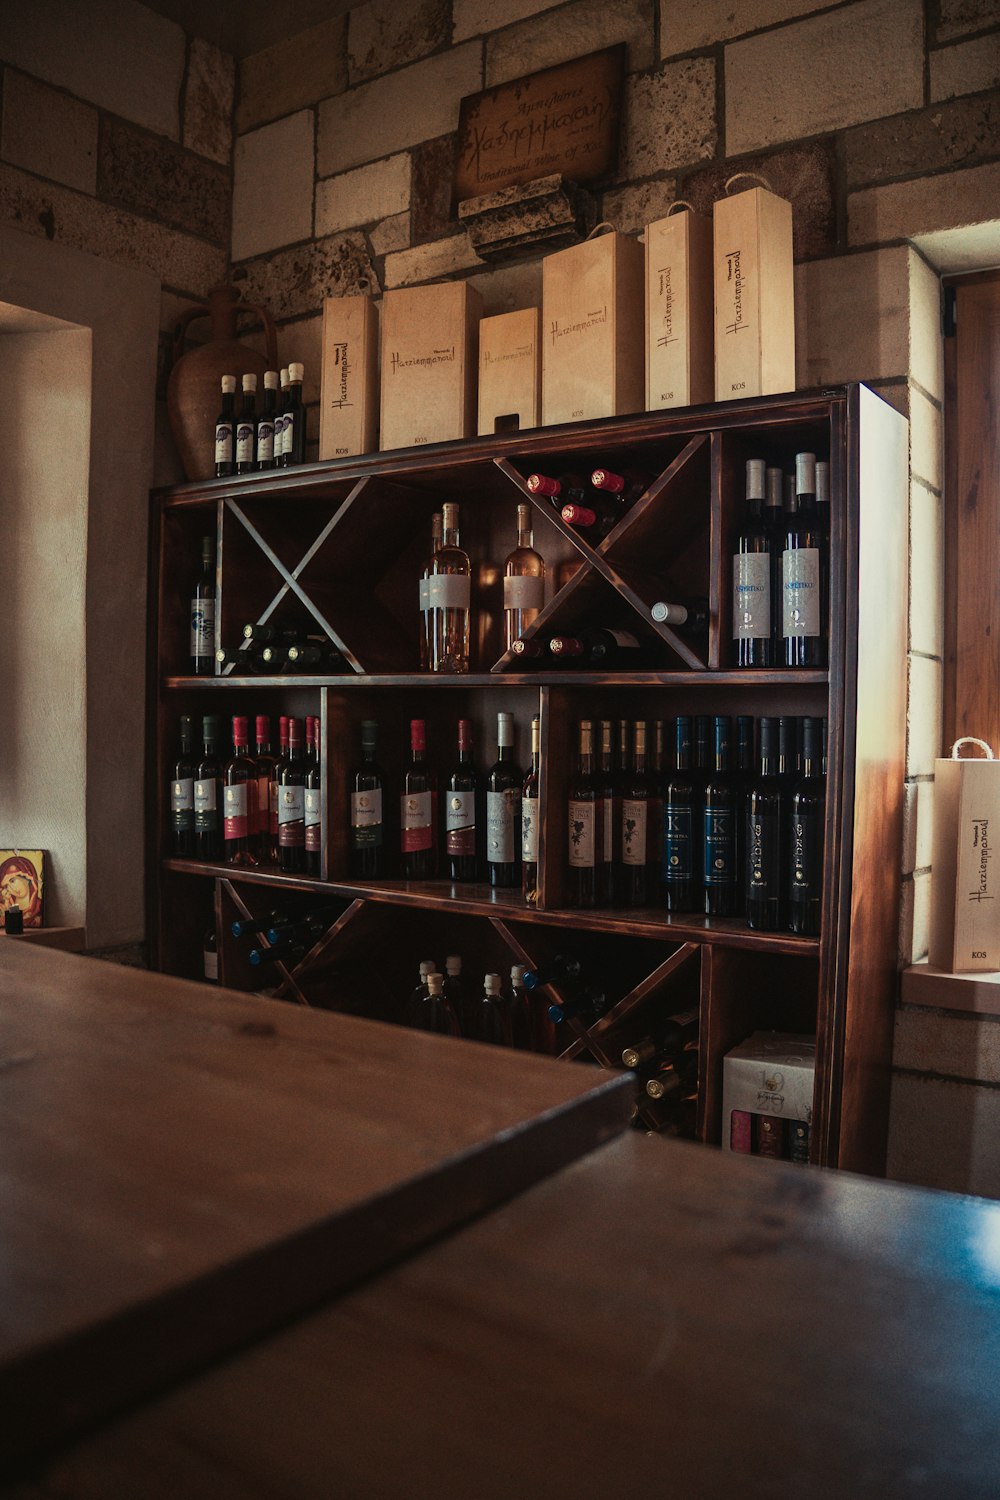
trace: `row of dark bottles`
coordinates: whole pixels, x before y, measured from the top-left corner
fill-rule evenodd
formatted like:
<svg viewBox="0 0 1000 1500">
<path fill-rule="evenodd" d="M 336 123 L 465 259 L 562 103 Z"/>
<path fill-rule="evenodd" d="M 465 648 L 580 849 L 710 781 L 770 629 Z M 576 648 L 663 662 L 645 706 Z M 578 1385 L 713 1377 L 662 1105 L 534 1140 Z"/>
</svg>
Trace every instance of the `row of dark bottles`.
<svg viewBox="0 0 1000 1500">
<path fill-rule="evenodd" d="M 320 876 L 322 843 L 321 776 L 318 745 L 318 719 L 309 716 L 304 720 L 281 716 L 278 750 L 272 748 L 270 716 L 256 715 L 254 749 L 249 748 L 249 719 L 241 714 L 231 719 L 231 739 L 224 731 L 224 718 L 212 713 L 201 718 L 200 749 L 195 741 L 195 719 L 186 715 L 180 718 L 180 749 L 171 771 L 170 804 L 171 844 L 173 855 L 248 868 L 275 865 L 286 873 Z"/>
<path fill-rule="evenodd" d="M 572 632 L 540 633 L 514 640 L 509 649 L 520 665 L 547 671 L 555 669 L 610 670 L 632 671 L 657 668 L 661 664 L 663 647 L 660 640 L 640 630 L 596 626 L 583 628 Z M 654 621 L 668 624 L 681 635 L 703 640 L 708 632 L 708 602 L 702 598 L 675 602 L 659 601 L 651 608 L 650 615 Z"/>
<path fill-rule="evenodd" d="M 808 1122 L 801 1120 L 787 1120 L 779 1115 L 755 1114 L 741 1110 L 732 1110 L 729 1121 L 730 1149 L 734 1152 L 790 1161 L 805 1164 L 809 1163 L 810 1127 Z"/>
<path fill-rule="evenodd" d="M 220 669 L 232 665 L 240 671 L 260 675 L 307 673 L 328 675 L 349 673 L 351 669 L 341 652 L 328 637 L 318 633 L 309 633 L 298 626 L 252 623 L 244 624 L 242 639 L 237 649 L 221 648 L 215 653 L 215 660 Z"/>
<path fill-rule="evenodd" d="M 443 975 L 432 960 L 420 962 L 418 983 L 403 1005 L 397 1019 L 411 1028 L 552 1055 L 559 1051 L 554 1024 L 548 1013 L 550 1008 L 541 993 L 524 985 L 529 970 L 523 965 L 512 965 L 508 981 L 495 972 L 485 973 L 481 986 L 464 977 L 460 955 L 448 955 Z"/>
<path fill-rule="evenodd" d="M 230 375 L 221 376 L 221 410 L 215 422 L 215 475 L 221 477 L 289 467 L 305 462 L 306 414 L 302 399 L 303 365 L 293 361 L 286 369 L 264 372 L 260 407 L 257 402 L 258 377 L 254 374 L 242 374 L 240 409 L 236 410 L 237 377 Z"/>
<path fill-rule="evenodd" d="M 329 928 L 339 915 L 340 908 L 328 906 L 314 906 L 293 917 L 284 911 L 275 910 L 261 917 L 236 918 L 231 924 L 232 936 L 249 941 L 247 956 L 250 966 L 265 971 L 276 962 L 295 965 Z"/>
<path fill-rule="evenodd" d="M 547 499 L 567 524 L 580 531 L 595 548 L 603 538 L 608 535 L 647 489 L 652 475 L 629 468 L 620 474 L 604 467 L 587 471 L 562 473 L 557 476 L 533 473 L 526 479 L 526 487 L 532 494 Z"/>
</svg>

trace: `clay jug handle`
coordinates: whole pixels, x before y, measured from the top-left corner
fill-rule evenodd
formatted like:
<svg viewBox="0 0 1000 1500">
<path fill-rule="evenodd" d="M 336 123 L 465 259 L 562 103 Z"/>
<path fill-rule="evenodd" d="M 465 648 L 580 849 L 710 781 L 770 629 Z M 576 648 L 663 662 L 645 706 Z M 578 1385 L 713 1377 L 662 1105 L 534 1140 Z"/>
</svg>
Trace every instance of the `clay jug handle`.
<svg viewBox="0 0 1000 1500">
<path fill-rule="evenodd" d="M 203 304 L 188 309 L 177 317 L 174 323 L 172 337 L 171 366 L 177 363 L 183 353 L 184 338 L 189 324 L 197 318 L 208 316 L 209 312 L 208 306 Z"/>
<path fill-rule="evenodd" d="M 263 325 L 265 335 L 266 353 L 270 369 L 277 369 L 276 330 L 274 322 L 270 314 L 264 309 L 240 301 L 236 306 L 237 313 L 250 313 L 257 317 Z"/>
</svg>

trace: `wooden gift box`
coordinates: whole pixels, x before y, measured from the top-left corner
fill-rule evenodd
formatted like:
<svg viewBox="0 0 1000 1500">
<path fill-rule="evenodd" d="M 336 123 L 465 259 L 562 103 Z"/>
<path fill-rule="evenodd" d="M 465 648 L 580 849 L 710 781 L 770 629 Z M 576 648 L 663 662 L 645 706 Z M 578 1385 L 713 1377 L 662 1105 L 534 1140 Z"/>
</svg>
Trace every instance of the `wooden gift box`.
<svg viewBox="0 0 1000 1500">
<path fill-rule="evenodd" d="M 758 187 L 718 200 L 714 206 L 715 395 L 718 401 L 794 391 L 795 385 L 794 285 L 792 251 L 792 204 L 764 188 Z"/>
<path fill-rule="evenodd" d="M 541 397 L 539 314 L 538 308 L 528 308 L 482 319 L 480 325 L 479 358 L 478 433 L 484 435 L 534 428 L 540 425 Z"/>
<path fill-rule="evenodd" d="M 319 455 L 320 460 L 373 452 L 376 447 L 378 408 L 378 317 L 374 301 L 368 294 L 326 298 L 323 306 L 322 361 Z"/>
<path fill-rule="evenodd" d="M 621 415 L 642 410 L 644 394 L 644 255 L 641 243 L 613 230 L 551 255 L 543 260 L 542 421 L 546 425 Z"/>
<path fill-rule="evenodd" d="M 478 335 L 483 303 L 479 293 L 466 282 L 450 282 L 385 292 L 382 305 L 380 447 L 384 450 L 469 438 L 475 435 Z"/>
<path fill-rule="evenodd" d="M 645 233 L 646 321 L 646 410 L 654 410 L 711 402 L 714 398 L 713 281 L 713 220 L 689 210 L 671 215 L 647 225 Z"/>
<path fill-rule="evenodd" d="M 983 741 L 964 739 L 957 741 L 950 758 L 935 759 L 929 953 L 930 966 L 948 972 L 988 972 L 1000 969 L 1000 868 L 993 846 L 1000 840 L 1000 760 L 955 758 L 961 746 L 972 742 L 988 750 Z"/>
</svg>

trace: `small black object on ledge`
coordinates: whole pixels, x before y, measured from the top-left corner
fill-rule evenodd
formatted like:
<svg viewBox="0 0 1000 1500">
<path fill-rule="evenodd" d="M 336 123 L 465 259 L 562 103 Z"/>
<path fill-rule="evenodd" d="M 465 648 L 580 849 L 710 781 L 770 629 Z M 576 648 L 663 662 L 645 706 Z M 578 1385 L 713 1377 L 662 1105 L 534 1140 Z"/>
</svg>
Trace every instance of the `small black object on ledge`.
<svg viewBox="0 0 1000 1500">
<path fill-rule="evenodd" d="M 15 906 L 6 909 L 4 916 L 4 930 L 6 935 L 11 936 L 22 935 L 24 930 L 23 911 L 20 907 Z"/>
</svg>

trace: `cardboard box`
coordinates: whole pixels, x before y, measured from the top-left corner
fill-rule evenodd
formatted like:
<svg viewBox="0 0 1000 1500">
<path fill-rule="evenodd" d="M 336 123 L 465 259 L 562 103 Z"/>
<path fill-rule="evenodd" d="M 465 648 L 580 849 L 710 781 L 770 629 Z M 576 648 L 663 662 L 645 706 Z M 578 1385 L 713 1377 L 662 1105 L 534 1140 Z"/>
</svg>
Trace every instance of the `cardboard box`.
<svg viewBox="0 0 1000 1500">
<path fill-rule="evenodd" d="M 792 251 L 792 210 L 789 202 L 760 187 L 718 200 L 714 206 L 715 393 L 717 401 L 793 391 L 795 386 L 794 285 Z"/>
<path fill-rule="evenodd" d="M 1000 760 L 956 758 L 962 746 L 971 742 L 988 749 L 982 741 L 960 740 L 954 745 L 951 758 L 935 760 L 929 958 L 931 967 L 956 973 L 1000 970 L 1000 864 L 994 865 L 994 846 L 1000 839 Z"/>
<path fill-rule="evenodd" d="M 476 435 L 476 381 L 478 369 L 478 334 L 483 302 L 478 292 L 465 282 L 450 282 L 385 292 L 382 309 L 380 448 L 384 450 L 463 439 Z"/>
<path fill-rule="evenodd" d="M 482 319 L 480 325 L 478 413 L 478 433 L 484 435 L 534 428 L 541 424 L 541 356 L 539 336 L 539 309 L 530 308 Z"/>
<path fill-rule="evenodd" d="M 645 235 L 646 337 L 646 410 L 656 410 L 710 402 L 714 399 L 713 220 L 686 210 L 647 225 Z"/>
<path fill-rule="evenodd" d="M 755 1033 L 731 1050 L 723 1059 L 723 1099 L 722 1144 L 724 1152 L 731 1149 L 730 1121 L 733 1111 L 741 1111 L 751 1115 L 766 1115 L 811 1124 L 812 1117 L 816 1043 L 814 1037 L 763 1031 Z"/>
<path fill-rule="evenodd" d="M 613 230 L 546 257 L 543 262 L 542 417 L 544 425 L 581 421 L 641 411 L 644 398 L 644 253 L 640 243 Z"/>
<path fill-rule="evenodd" d="M 373 452 L 376 448 L 378 401 L 378 324 L 375 303 L 368 294 L 325 298 L 323 309 L 322 356 L 319 455 L 320 460 Z"/>
</svg>

